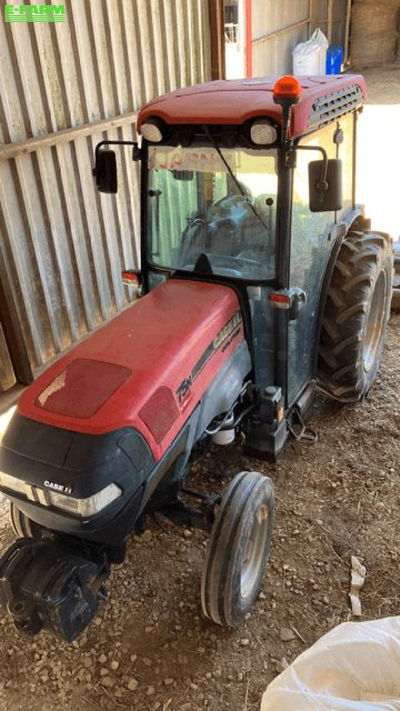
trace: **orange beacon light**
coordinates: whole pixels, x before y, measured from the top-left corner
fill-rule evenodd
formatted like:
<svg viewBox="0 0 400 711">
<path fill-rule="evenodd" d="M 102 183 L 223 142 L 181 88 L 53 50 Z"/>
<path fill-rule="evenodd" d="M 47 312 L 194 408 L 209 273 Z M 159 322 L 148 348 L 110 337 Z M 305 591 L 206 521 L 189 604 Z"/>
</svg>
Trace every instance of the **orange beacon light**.
<svg viewBox="0 0 400 711">
<path fill-rule="evenodd" d="M 282 76 L 275 84 L 273 91 L 273 98 L 274 102 L 281 105 L 286 104 L 292 105 L 298 103 L 301 97 L 302 91 L 301 85 L 298 79 L 291 75 Z"/>
</svg>

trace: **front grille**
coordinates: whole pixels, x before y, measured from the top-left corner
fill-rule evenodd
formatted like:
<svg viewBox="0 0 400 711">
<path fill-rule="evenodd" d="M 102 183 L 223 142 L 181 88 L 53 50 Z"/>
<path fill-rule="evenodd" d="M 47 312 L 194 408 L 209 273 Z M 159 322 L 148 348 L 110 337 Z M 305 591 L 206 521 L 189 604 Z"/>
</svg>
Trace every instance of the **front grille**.
<svg viewBox="0 0 400 711">
<path fill-rule="evenodd" d="M 335 119 L 349 112 L 362 105 L 362 93 L 361 88 L 357 85 L 354 85 L 338 90 L 317 99 L 313 104 L 310 111 L 309 122 L 309 128 L 316 129 L 324 126 L 330 123 Z"/>
</svg>

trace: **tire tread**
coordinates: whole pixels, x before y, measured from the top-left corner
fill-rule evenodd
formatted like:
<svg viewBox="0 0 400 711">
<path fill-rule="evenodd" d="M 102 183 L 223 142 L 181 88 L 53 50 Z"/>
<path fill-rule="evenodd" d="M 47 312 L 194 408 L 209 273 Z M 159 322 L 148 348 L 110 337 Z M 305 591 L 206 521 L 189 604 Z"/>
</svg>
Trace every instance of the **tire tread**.
<svg viewBox="0 0 400 711">
<path fill-rule="evenodd" d="M 363 338 L 364 318 L 369 308 L 371 292 L 380 264 L 384 264 L 392 250 L 391 239 L 387 233 L 350 231 L 343 242 L 334 268 L 325 306 L 321 327 L 319 351 L 319 367 L 318 378 L 320 387 L 325 393 L 342 402 L 355 402 L 365 397 L 372 384 L 376 372 L 371 379 L 359 377 L 363 362 L 360 358 L 360 344 Z M 387 298 L 390 303 L 391 282 L 390 271 L 388 267 L 388 293 Z M 382 306 L 387 317 L 389 312 L 389 304 L 385 302 Z M 378 349 L 377 361 L 379 361 L 384 337 Z"/>
<path fill-rule="evenodd" d="M 231 587 L 233 556 L 229 554 L 234 551 L 239 542 L 243 524 L 248 514 L 258 497 L 268 496 L 269 510 L 271 518 L 269 525 L 272 526 L 274 503 L 274 494 L 271 480 L 258 472 L 249 472 L 245 471 L 238 474 L 231 482 L 223 498 L 216 517 L 208 545 L 203 568 L 201 588 L 201 601 L 204 614 L 219 625 L 235 626 L 236 620 Z"/>
</svg>

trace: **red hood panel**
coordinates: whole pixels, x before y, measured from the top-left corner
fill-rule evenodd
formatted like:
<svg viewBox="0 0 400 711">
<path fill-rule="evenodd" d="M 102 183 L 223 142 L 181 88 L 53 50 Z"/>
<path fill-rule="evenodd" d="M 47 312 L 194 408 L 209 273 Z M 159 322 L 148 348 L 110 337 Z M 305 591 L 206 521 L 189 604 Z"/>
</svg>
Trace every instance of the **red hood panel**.
<svg viewBox="0 0 400 711">
<path fill-rule="evenodd" d="M 174 439 L 223 363 L 243 339 L 243 328 L 237 296 L 233 290 L 224 286 L 201 282 L 171 279 L 138 301 L 55 363 L 28 388 L 19 400 L 18 411 L 25 417 L 54 426 L 90 434 L 100 434 L 126 426 L 133 426 L 144 435 L 151 447 L 157 461 Z"/>
</svg>

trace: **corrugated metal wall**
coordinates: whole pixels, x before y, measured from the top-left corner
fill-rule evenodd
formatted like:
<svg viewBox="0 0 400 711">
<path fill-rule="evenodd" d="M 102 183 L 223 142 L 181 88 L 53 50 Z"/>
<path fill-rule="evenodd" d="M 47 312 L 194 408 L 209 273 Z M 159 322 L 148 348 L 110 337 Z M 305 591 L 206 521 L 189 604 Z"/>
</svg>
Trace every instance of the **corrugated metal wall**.
<svg viewBox="0 0 400 711">
<path fill-rule="evenodd" d="M 0 276 L 12 286 L 32 366 L 38 368 L 128 304 L 128 294 L 120 279 L 121 268 L 138 266 L 139 211 L 138 166 L 130 161 L 129 149 L 121 150 L 119 191 L 116 197 L 99 195 L 94 188 L 91 173 L 94 145 L 102 139 L 131 139 L 134 135 L 134 111 L 155 95 L 185 85 L 206 80 L 210 78 L 210 50 L 208 3 L 204 0 L 72 0 L 65 4 L 66 23 L 0 23 L 0 156 Z"/>
<path fill-rule="evenodd" d="M 310 0 L 278 0 L 253 0 L 252 5 L 252 50 L 253 76 L 261 76 L 283 74 L 292 68 L 288 65 L 288 59 L 291 55 L 292 48 L 298 43 L 308 38 L 309 29 L 308 20 L 310 16 Z"/>
<path fill-rule="evenodd" d="M 280 75 L 292 71 L 292 51 L 297 44 L 308 39 L 310 34 L 318 27 L 328 35 L 328 16 L 331 11 L 332 44 L 344 44 L 345 25 L 347 0 L 298 0 L 252 0 L 252 76 Z"/>
</svg>

